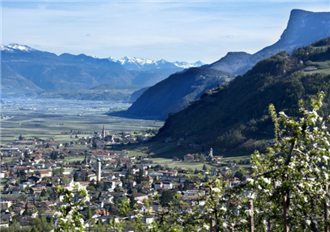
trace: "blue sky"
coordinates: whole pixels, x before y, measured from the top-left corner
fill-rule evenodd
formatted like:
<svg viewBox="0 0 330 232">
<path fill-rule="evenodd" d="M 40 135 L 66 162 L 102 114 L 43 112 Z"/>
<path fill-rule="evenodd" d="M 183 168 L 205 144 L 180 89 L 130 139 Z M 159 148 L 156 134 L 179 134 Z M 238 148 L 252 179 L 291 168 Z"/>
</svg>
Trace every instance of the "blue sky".
<svg viewBox="0 0 330 232">
<path fill-rule="evenodd" d="M 1 0 L 2 17 L 1 22 L 2 33 L 1 44 L 17 43 L 30 46 L 37 49 L 52 52 L 58 54 L 65 53 L 93 55 L 102 58 L 111 56 L 118 59 L 124 56 L 134 56 L 143 58 L 187 61 L 192 62 L 200 60 L 206 63 L 210 63 L 222 58 L 228 51 L 244 51 L 253 53 L 277 41 L 287 24 L 291 9 L 300 9 L 312 11 L 329 11 L 329 1 L 298 1 L 270 0 L 266 1 L 256 0 L 252 1 L 190 0 L 183 1 L 167 0 L 155 0 L 113 1 L 109 0 L 97 1 L 70 1 L 61 0 L 55 1 Z"/>
</svg>

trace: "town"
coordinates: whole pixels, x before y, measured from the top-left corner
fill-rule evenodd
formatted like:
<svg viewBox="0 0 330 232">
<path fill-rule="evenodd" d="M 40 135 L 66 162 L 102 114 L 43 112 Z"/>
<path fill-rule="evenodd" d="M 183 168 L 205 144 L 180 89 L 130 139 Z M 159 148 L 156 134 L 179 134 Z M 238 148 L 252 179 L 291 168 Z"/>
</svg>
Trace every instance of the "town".
<svg viewBox="0 0 330 232">
<path fill-rule="evenodd" d="M 188 213 L 193 203 L 205 190 L 200 188 L 196 183 L 207 182 L 211 177 L 221 175 L 230 186 L 237 186 L 248 177 L 246 172 L 239 169 L 239 165 L 248 166 L 251 160 L 227 161 L 213 153 L 213 148 L 202 154 L 187 154 L 181 159 L 175 157 L 172 161 L 178 164 L 174 167 L 155 163 L 153 157 L 147 154 L 143 155 L 133 155 L 124 145 L 146 143 L 156 132 L 152 130 L 130 133 L 107 133 L 103 125 L 102 131 L 89 135 L 76 131 L 63 132 L 72 140 L 64 143 L 56 141 L 52 138 L 44 139 L 36 137 L 26 138 L 20 135 L 13 141 L 1 146 L 1 197 L 0 201 L 1 211 L 1 218 L 0 225 L 2 229 L 9 228 L 19 231 L 30 231 L 35 226 L 44 231 L 51 231 L 55 224 L 54 217 L 56 208 L 61 202 L 56 191 L 58 185 L 65 189 L 71 189 L 76 185 L 88 191 L 90 199 L 79 211 L 83 215 L 86 227 L 95 228 L 110 224 L 112 220 L 118 222 L 124 222 L 123 231 L 134 231 L 135 215 L 143 215 L 142 222 L 147 226 L 157 219 L 158 213 L 169 207 L 174 195 L 180 194 L 181 199 L 187 204 L 185 209 Z M 120 209 L 125 201 L 132 210 L 124 212 Z M 193 170 L 189 165 L 200 163 L 202 168 Z M 85 149 L 78 149 L 81 145 Z"/>
</svg>

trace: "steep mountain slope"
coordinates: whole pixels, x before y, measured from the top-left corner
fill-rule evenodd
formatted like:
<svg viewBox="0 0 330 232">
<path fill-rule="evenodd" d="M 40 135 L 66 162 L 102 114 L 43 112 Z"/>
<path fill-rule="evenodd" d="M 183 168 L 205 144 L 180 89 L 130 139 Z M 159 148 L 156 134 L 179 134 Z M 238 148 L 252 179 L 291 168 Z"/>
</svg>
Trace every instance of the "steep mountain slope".
<svg viewBox="0 0 330 232">
<path fill-rule="evenodd" d="M 256 149 L 262 149 L 269 139 L 273 138 L 273 130 L 272 123 L 268 115 L 267 108 L 272 102 L 278 111 L 282 110 L 291 115 L 296 113 L 298 108 L 297 103 L 299 99 L 307 99 L 321 90 L 326 92 L 324 115 L 329 115 L 330 110 L 330 37 L 310 46 L 298 49 L 290 57 L 285 51 L 257 63 L 252 69 L 242 76 L 238 77 L 227 86 L 216 88 L 205 94 L 197 101 L 193 103 L 185 109 L 169 116 L 155 139 L 161 140 L 169 137 L 176 142 L 181 138 L 181 146 L 195 145 L 197 152 L 202 148 L 214 147 L 217 154 L 234 155 L 249 154 Z"/>
<path fill-rule="evenodd" d="M 282 50 L 284 50 L 290 53 L 295 48 L 312 43 L 314 41 L 330 36 L 330 13 L 316 13 L 299 10 L 292 10 L 287 28 L 282 35 L 280 40 L 274 45 L 267 47 L 253 55 L 243 52 L 230 52 L 224 57 L 218 61 L 210 65 L 203 65 L 200 70 L 192 69 L 195 71 L 178 73 L 169 80 L 160 82 L 156 85 L 151 87 L 130 107 L 126 113 L 123 113 L 124 116 L 149 117 L 162 119 L 166 119 L 168 114 L 176 112 L 188 105 L 188 103 L 199 98 L 207 88 L 213 88 L 218 84 L 222 84 L 226 81 L 232 80 L 233 76 L 227 75 L 227 77 L 220 73 L 216 74 L 222 76 L 220 79 L 211 77 L 210 73 L 215 72 L 206 69 L 214 69 L 226 73 L 244 73 L 251 68 L 257 61 L 271 56 Z M 192 88 L 188 85 L 197 85 L 194 83 L 196 76 L 193 74 L 198 72 L 200 76 L 205 74 L 210 79 L 204 81 L 208 82 L 203 84 L 201 88 Z M 171 85 L 169 88 L 169 82 Z"/>
<path fill-rule="evenodd" d="M 219 71 L 209 69 L 197 68 L 191 68 L 174 74 L 145 91 L 138 99 L 124 114 L 125 116 L 142 117 L 166 119 L 169 113 L 173 113 L 187 106 L 192 101 L 199 98 L 206 90 L 212 88 L 217 84 L 221 85 L 228 80 L 228 75 L 225 74 Z"/>
<path fill-rule="evenodd" d="M 32 82 L 33 81 L 28 80 L 13 70 L 6 64 L 2 64 L 1 67 L 1 77 L 2 75 L 1 82 L 2 94 L 8 94 L 12 92 L 15 93 L 18 89 L 23 93 L 27 93 L 31 92 L 40 91 L 41 89 Z"/>
<path fill-rule="evenodd" d="M 134 102 L 149 88 L 147 87 L 140 89 L 132 93 L 130 97 L 129 102 L 133 103 Z"/>
<path fill-rule="evenodd" d="M 134 70 L 130 70 L 130 72 L 134 77 L 132 81 L 132 85 L 140 87 L 144 87 L 145 86 L 147 87 L 152 86 L 161 81 L 165 79 L 172 74 L 183 70 L 181 69 L 160 69 L 158 70 L 152 70 L 142 71 Z"/>
<path fill-rule="evenodd" d="M 290 53 L 297 48 L 308 45 L 317 40 L 330 36 L 330 12 L 310 12 L 296 9 L 291 11 L 289 21 L 287 27 L 281 36 L 278 42 L 259 51 L 253 55 L 242 52 L 230 52 L 224 57 L 207 67 L 226 72 L 233 74 L 243 74 L 252 67 L 260 60 L 264 59 L 281 51 L 285 51 Z"/>
</svg>

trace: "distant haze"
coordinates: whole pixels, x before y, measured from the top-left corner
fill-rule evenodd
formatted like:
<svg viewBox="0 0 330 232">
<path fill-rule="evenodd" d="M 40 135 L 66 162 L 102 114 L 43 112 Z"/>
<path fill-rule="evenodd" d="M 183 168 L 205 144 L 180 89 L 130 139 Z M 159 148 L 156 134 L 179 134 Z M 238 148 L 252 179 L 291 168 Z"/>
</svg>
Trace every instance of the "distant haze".
<svg viewBox="0 0 330 232">
<path fill-rule="evenodd" d="M 281 0 L 263 1 L 196 1 L 160 0 L 148 1 L 144 0 L 120 1 L 101 0 L 97 1 L 16 1 L 2 0 L 2 33 L 1 45 L 16 43 L 27 45 L 37 49 L 52 52 L 58 54 L 65 53 L 93 55 L 100 58 L 111 57 L 119 59 L 125 56 L 149 58 L 156 60 L 165 59 L 169 61 L 180 61 L 195 62 L 199 60 L 205 63 L 211 63 L 221 58 L 229 51 L 244 51 L 253 53 L 268 45 L 276 42 L 286 26 L 291 9 L 301 9 L 311 11 L 329 11 L 329 1 L 285 1 Z"/>
</svg>

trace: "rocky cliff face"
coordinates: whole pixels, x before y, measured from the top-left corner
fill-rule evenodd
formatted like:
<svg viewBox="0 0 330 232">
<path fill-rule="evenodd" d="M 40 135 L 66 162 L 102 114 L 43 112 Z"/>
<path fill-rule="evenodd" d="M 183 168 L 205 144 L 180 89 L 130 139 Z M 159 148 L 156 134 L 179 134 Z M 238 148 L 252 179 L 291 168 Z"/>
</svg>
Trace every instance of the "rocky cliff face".
<svg viewBox="0 0 330 232">
<path fill-rule="evenodd" d="M 291 13 L 287 28 L 285 30 L 281 36 L 280 40 L 273 46 L 277 45 L 288 46 L 292 45 L 298 47 L 306 45 L 306 43 L 309 44 L 315 41 L 326 37 L 330 35 L 330 12 L 321 12 L 317 13 L 300 10 L 292 10 Z M 292 48 L 289 52 L 292 52 Z"/>
<path fill-rule="evenodd" d="M 296 48 L 306 45 L 308 45 L 317 40 L 330 36 L 329 28 L 330 22 L 330 13 L 316 13 L 299 10 L 292 10 L 287 28 L 283 33 L 280 40 L 276 43 L 252 55 L 245 52 L 230 52 L 218 61 L 210 65 L 206 65 L 201 68 L 193 69 L 189 71 L 178 73 L 151 87 L 132 105 L 124 115 L 139 117 L 151 117 L 155 118 L 166 119 L 168 114 L 176 112 L 186 107 L 190 102 L 199 98 L 204 93 L 206 89 L 215 87 L 218 84 L 222 84 L 227 81 L 231 80 L 230 75 L 224 75 L 224 73 L 235 74 L 243 74 L 250 69 L 259 61 L 269 57 L 283 50 L 290 53 Z M 197 81 L 200 75 L 207 77 L 202 80 Z M 218 74 L 214 70 L 220 71 Z"/>
<path fill-rule="evenodd" d="M 323 39 L 330 36 L 330 12 L 312 12 L 294 9 L 291 12 L 287 27 L 278 41 L 274 44 L 263 49 L 252 55 L 242 52 L 233 52 L 229 53 L 218 61 L 208 66 L 209 67 L 220 71 L 224 71 L 233 74 L 243 74 L 254 66 L 259 61 L 269 57 L 281 51 L 285 51 L 290 53 L 295 49 L 303 46 L 307 46 L 317 40 Z"/>
</svg>

